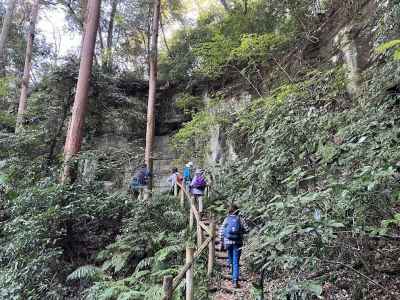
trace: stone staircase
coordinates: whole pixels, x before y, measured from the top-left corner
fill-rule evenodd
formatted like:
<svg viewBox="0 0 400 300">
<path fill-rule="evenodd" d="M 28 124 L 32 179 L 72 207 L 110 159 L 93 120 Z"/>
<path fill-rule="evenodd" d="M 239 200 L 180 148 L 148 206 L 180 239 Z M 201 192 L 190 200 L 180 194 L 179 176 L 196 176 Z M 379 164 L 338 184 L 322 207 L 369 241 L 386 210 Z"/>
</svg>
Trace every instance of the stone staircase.
<svg viewBox="0 0 400 300">
<path fill-rule="evenodd" d="M 167 192 L 170 188 L 168 184 L 167 180 L 171 173 L 172 167 L 179 167 L 176 163 L 178 156 L 176 152 L 169 144 L 170 140 L 170 136 L 164 135 L 166 136 L 156 136 L 155 139 L 153 154 L 154 159 L 153 160 L 153 186 L 156 192 Z"/>
</svg>

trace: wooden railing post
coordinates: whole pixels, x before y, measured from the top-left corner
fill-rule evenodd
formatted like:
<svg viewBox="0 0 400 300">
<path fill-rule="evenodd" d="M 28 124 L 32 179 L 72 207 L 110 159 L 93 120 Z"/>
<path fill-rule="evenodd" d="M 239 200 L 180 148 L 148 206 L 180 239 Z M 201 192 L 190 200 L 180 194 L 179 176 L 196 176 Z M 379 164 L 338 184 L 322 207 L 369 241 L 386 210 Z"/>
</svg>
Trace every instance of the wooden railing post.
<svg viewBox="0 0 400 300">
<path fill-rule="evenodd" d="M 198 206 L 198 210 L 200 214 L 203 212 L 203 198 L 204 197 L 200 196 L 197 198 Z"/>
<path fill-rule="evenodd" d="M 212 238 L 209 244 L 208 262 L 208 266 L 207 273 L 208 277 L 211 277 L 213 271 L 215 256 L 215 250 L 216 230 L 216 224 L 214 219 L 212 218 L 209 225 L 211 237 Z"/>
<path fill-rule="evenodd" d="M 173 289 L 172 290 L 173 282 L 173 276 L 169 276 L 171 275 L 167 276 L 164 276 L 163 280 L 163 284 L 164 296 L 163 300 L 170 300 L 172 299 Z"/>
<path fill-rule="evenodd" d="M 150 191 L 149 186 L 145 186 L 144 188 L 143 186 L 142 193 L 142 200 L 144 201 L 148 201 L 151 197 L 151 189 Z"/>
<path fill-rule="evenodd" d="M 143 201 L 144 199 L 144 187 L 139 187 L 139 190 L 138 201 Z"/>
<path fill-rule="evenodd" d="M 189 198 L 190 204 L 190 208 L 189 212 L 190 210 L 189 221 L 189 228 L 191 232 L 193 230 L 194 220 L 194 214 L 193 210 L 194 202 L 192 197 Z"/>
<path fill-rule="evenodd" d="M 203 233 L 202 229 L 198 223 L 197 226 L 197 244 L 199 249 L 202 244 L 203 240 Z"/>
<path fill-rule="evenodd" d="M 201 247 L 203 240 L 203 231 L 200 224 L 201 220 L 197 220 L 196 218 L 196 224 L 197 240 L 197 248 L 199 249 Z"/>
<path fill-rule="evenodd" d="M 178 186 L 176 182 L 175 181 L 174 188 L 174 196 L 177 197 L 178 195 Z"/>
<path fill-rule="evenodd" d="M 184 199 L 185 195 L 184 190 L 184 188 L 182 184 L 180 191 L 180 202 L 182 209 L 184 206 L 184 201 L 185 203 Z"/>
<path fill-rule="evenodd" d="M 193 279 L 193 263 L 190 268 L 187 270 L 186 275 L 186 300 L 193 300 L 194 298 Z M 194 249 L 193 247 L 187 247 L 186 250 L 186 262 L 187 264 L 193 261 Z"/>
</svg>

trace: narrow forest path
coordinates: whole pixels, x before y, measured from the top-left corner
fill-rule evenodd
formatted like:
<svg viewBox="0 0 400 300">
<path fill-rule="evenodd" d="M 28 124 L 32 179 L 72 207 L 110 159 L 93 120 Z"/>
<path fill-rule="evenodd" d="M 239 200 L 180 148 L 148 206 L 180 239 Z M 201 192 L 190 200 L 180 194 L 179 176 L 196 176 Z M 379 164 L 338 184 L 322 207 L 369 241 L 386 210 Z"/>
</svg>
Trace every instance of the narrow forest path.
<svg viewBox="0 0 400 300">
<path fill-rule="evenodd" d="M 171 276 L 164 276 L 163 280 L 164 300 L 171 300 L 175 290 L 183 280 L 185 280 L 186 294 L 185 300 L 192 300 L 196 299 L 193 282 L 194 265 L 196 261 L 205 251 L 208 247 L 207 269 L 208 283 L 208 288 L 211 298 L 215 300 L 251 300 L 252 283 L 254 278 L 248 270 L 242 260 L 240 267 L 239 287 L 233 287 L 231 276 L 231 270 L 227 251 L 221 251 L 221 242 L 219 234 L 220 226 L 216 221 L 215 217 L 210 215 L 205 211 L 208 209 L 199 210 L 197 206 L 202 207 L 185 189 L 181 184 L 176 183 L 175 192 L 180 188 L 180 193 L 175 194 L 184 208 L 186 200 L 189 205 L 189 229 L 193 230 L 195 227 L 197 247 L 189 246 L 186 247 L 186 263 L 175 277 Z M 210 196 L 207 192 L 206 198 Z"/>
<path fill-rule="evenodd" d="M 232 284 L 231 275 L 231 270 L 230 266 L 228 262 L 228 255 L 227 251 L 221 251 L 220 248 L 221 241 L 219 235 L 217 235 L 216 240 L 215 268 L 213 278 L 210 285 L 210 289 L 213 300 L 250 300 L 251 298 L 250 292 L 251 286 L 251 277 L 250 272 L 247 271 L 245 266 L 242 261 L 240 267 L 240 279 L 238 288 L 233 288 Z M 211 222 L 207 217 L 202 220 L 207 225 Z M 217 232 L 218 234 L 221 226 L 217 225 Z"/>
</svg>

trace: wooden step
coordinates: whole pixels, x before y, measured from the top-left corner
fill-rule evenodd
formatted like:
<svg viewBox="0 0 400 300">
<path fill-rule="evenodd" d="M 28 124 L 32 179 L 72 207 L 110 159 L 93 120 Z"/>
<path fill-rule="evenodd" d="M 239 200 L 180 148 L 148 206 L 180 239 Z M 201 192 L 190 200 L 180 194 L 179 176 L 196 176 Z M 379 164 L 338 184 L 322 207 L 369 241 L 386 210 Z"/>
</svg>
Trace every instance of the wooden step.
<svg viewBox="0 0 400 300">
<path fill-rule="evenodd" d="M 228 283 L 224 282 L 223 284 L 218 286 L 212 287 L 209 289 L 216 291 L 220 290 L 226 293 L 232 294 L 236 294 L 242 292 L 242 290 L 239 284 L 239 288 L 233 288 L 229 281 Z"/>
<path fill-rule="evenodd" d="M 221 260 L 216 260 L 216 264 L 224 268 L 230 267 L 230 266 L 227 261 L 228 260 L 225 259 Z"/>
<path fill-rule="evenodd" d="M 228 259 L 228 254 L 227 256 L 226 252 L 216 252 L 216 256 L 214 257 L 218 258 L 223 259 Z"/>
</svg>

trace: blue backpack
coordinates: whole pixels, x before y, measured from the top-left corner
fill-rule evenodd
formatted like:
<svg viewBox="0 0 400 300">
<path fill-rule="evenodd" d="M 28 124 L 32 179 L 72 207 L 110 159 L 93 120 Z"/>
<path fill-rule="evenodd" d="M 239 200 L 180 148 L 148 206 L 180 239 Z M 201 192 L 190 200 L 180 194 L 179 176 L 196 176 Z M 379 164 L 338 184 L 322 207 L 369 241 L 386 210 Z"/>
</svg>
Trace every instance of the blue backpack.
<svg viewBox="0 0 400 300">
<path fill-rule="evenodd" d="M 235 241 L 239 241 L 241 239 L 242 233 L 241 226 L 240 217 L 235 215 L 229 215 L 228 218 L 224 228 L 224 237 L 228 239 L 229 240 Z"/>
<path fill-rule="evenodd" d="M 183 173 L 183 177 L 185 181 L 191 181 L 192 178 L 191 173 L 191 168 L 187 167 L 184 167 Z"/>
</svg>

